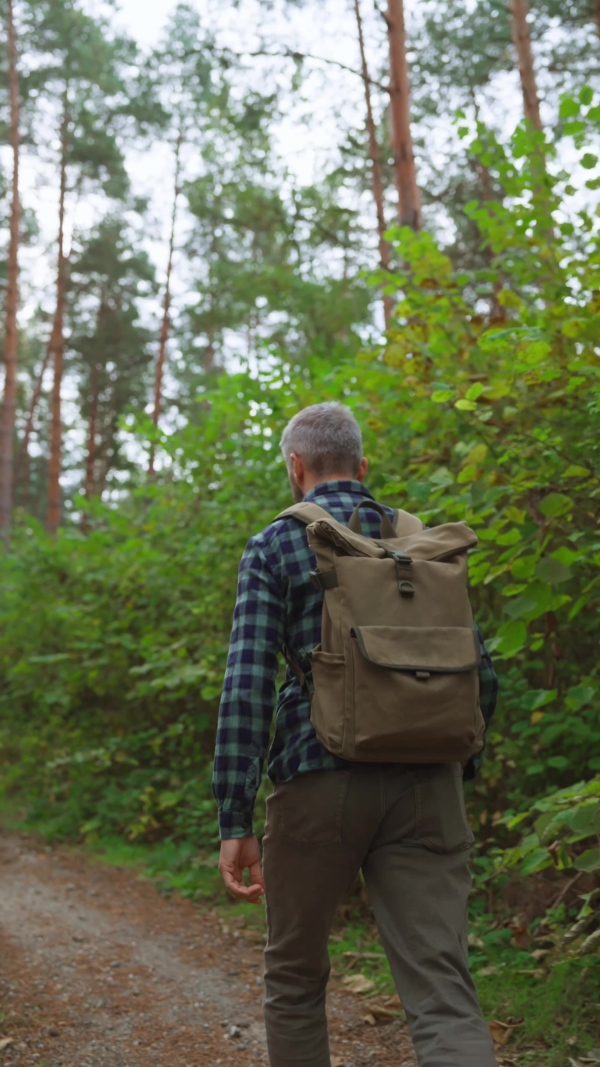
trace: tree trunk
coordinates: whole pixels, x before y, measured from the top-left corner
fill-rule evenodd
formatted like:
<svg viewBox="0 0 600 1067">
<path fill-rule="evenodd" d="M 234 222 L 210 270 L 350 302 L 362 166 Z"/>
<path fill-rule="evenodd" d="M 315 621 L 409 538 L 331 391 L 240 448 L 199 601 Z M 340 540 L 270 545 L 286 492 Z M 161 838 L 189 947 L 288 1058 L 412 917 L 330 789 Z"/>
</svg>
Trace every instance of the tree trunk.
<svg viewBox="0 0 600 1067">
<path fill-rule="evenodd" d="M 389 40 L 390 62 L 390 91 L 392 142 L 395 177 L 399 202 L 399 225 L 409 226 L 415 230 L 420 229 L 422 224 L 420 198 L 417 182 L 410 119 L 410 89 L 406 51 L 406 39 L 403 0 L 389 0 L 386 19 Z"/>
<path fill-rule="evenodd" d="M 540 113 L 539 100 L 536 82 L 529 26 L 527 21 L 528 9 L 527 0 L 509 0 L 509 7 L 512 36 L 516 51 L 524 104 L 524 115 L 531 122 L 535 129 L 541 132 L 543 128 Z"/>
<path fill-rule="evenodd" d="M 83 490 L 87 504 L 96 493 L 97 483 L 96 473 L 97 459 L 97 433 L 99 397 L 99 370 L 98 363 L 94 359 L 90 371 L 90 381 L 89 412 L 86 456 L 85 465 L 84 483 Z M 88 526 L 88 512 L 84 510 L 81 516 L 81 528 L 85 531 Z"/>
<path fill-rule="evenodd" d="M 19 298 L 19 265 L 18 261 L 20 228 L 19 172 L 19 89 L 17 63 L 17 49 L 12 0 L 7 0 L 10 119 L 10 141 L 13 157 L 12 188 L 6 305 L 5 378 L 0 430 L 0 532 L 7 539 L 12 520 L 14 474 L 13 457 L 16 408 L 18 344 L 17 317 Z"/>
<path fill-rule="evenodd" d="M 35 416 L 43 388 L 43 380 L 50 361 L 52 352 L 50 340 L 47 345 L 42 364 L 35 383 L 24 433 L 16 458 L 14 479 L 15 487 L 20 486 L 22 503 L 26 505 L 29 485 L 29 443 L 34 424 Z"/>
<path fill-rule="evenodd" d="M 162 403 L 162 387 L 166 357 L 166 349 L 170 324 L 171 282 L 178 200 L 180 191 L 181 150 L 183 139 L 181 133 L 177 139 L 175 155 L 175 171 L 174 192 L 172 208 L 167 271 L 162 320 L 159 341 L 159 349 L 156 366 L 154 397 L 153 421 L 154 427 L 158 427 Z M 155 442 L 151 443 L 148 477 L 153 478 L 155 473 Z"/>
<path fill-rule="evenodd" d="M 598 35 L 600 38 L 600 0 L 592 0 L 592 11 L 596 29 Z"/>
<path fill-rule="evenodd" d="M 54 370 L 51 411 L 50 453 L 48 473 L 48 499 L 47 526 L 50 533 L 55 533 L 61 520 L 61 493 L 60 480 L 62 461 L 62 431 L 61 392 L 64 356 L 64 315 L 66 295 L 66 261 L 64 253 L 64 229 L 67 176 L 67 158 L 69 126 L 70 122 L 67 94 L 65 93 L 63 116 L 61 127 L 61 146 L 58 251 L 57 286 L 56 307 L 50 342 Z"/>
<path fill-rule="evenodd" d="M 361 60 L 361 71 L 365 94 L 366 118 L 369 157 L 371 164 L 372 186 L 376 210 L 379 245 L 379 257 L 382 270 L 389 271 L 391 262 L 390 247 L 384 236 L 387 228 L 385 218 L 384 192 L 381 159 L 372 107 L 370 80 L 369 75 L 365 49 L 362 18 L 360 8 L 360 0 L 354 0 L 354 7 L 356 19 Z M 393 301 L 391 295 L 383 295 L 383 301 L 385 325 L 386 331 L 390 327 L 393 305 Z"/>
</svg>

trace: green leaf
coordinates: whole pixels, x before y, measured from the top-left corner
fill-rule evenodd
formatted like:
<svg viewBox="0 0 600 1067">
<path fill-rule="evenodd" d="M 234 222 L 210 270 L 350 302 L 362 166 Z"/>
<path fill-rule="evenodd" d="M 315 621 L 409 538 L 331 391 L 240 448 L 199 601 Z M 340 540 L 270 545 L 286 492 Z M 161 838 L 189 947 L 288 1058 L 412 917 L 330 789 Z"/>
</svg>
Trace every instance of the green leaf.
<svg viewBox="0 0 600 1067">
<path fill-rule="evenodd" d="M 533 577 L 537 561 L 537 557 L 530 555 L 520 557 L 512 563 L 511 568 L 512 575 L 517 579 L 527 579 Z"/>
<path fill-rule="evenodd" d="M 513 528 L 506 533 L 499 534 L 497 538 L 497 544 L 504 546 L 514 545 L 520 542 L 522 536 L 520 531 L 516 528 Z"/>
<path fill-rule="evenodd" d="M 513 619 L 521 618 L 534 611 L 537 607 L 537 603 L 533 598 L 525 596 L 518 596 L 508 602 L 504 607 L 504 613 Z"/>
<path fill-rule="evenodd" d="M 571 576 L 570 568 L 556 558 L 546 557 L 537 564 L 535 573 L 539 579 L 552 585 L 557 585 L 568 580 Z"/>
<path fill-rule="evenodd" d="M 453 399 L 454 395 L 454 391 L 445 389 L 440 389 L 432 392 L 431 398 L 433 402 L 441 404 Z"/>
<path fill-rule="evenodd" d="M 520 866 L 520 872 L 524 875 L 532 874 L 552 866 L 553 861 L 551 856 L 547 849 L 543 848 L 537 848 L 529 854 Z"/>
<path fill-rule="evenodd" d="M 592 87 L 588 85 L 584 85 L 580 90 L 578 96 L 580 102 L 585 106 L 589 106 L 592 102 L 594 95 Z"/>
<path fill-rule="evenodd" d="M 521 621 L 513 621 L 503 624 L 499 629 L 498 634 L 498 642 L 495 649 L 508 658 L 518 653 L 525 647 L 527 640 L 527 627 L 525 623 Z"/>
<path fill-rule="evenodd" d="M 546 762 L 548 766 L 554 769 L 561 770 L 566 769 L 569 765 L 569 760 L 564 756 L 558 755 L 549 757 Z"/>
<path fill-rule="evenodd" d="M 527 709 L 531 712 L 545 706 L 555 700 L 558 694 L 557 688 L 552 690 L 533 690 L 529 693 L 530 698 L 527 702 Z"/>
<path fill-rule="evenodd" d="M 562 119 L 567 119 L 576 117 L 580 112 L 580 103 L 570 96 L 564 96 L 561 100 L 559 108 L 559 117 Z"/>
<path fill-rule="evenodd" d="M 593 871 L 600 868 L 600 848 L 593 848 L 585 851 L 574 860 L 574 867 L 580 871 Z"/>
<path fill-rule="evenodd" d="M 600 834 L 600 802 L 592 803 L 589 802 L 578 805 L 574 812 L 568 812 L 569 817 L 568 824 L 573 831 L 587 835 Z"/>
<path fill-rule="evenodd" d="M 597 165 L 598 161 L 598 156 L 588 152 L 584 154 L 580 161 L 581 166 L 588 170 L 593 168 Z"/>
<path fill-rule="evenodd" d="M 456 480 L 458 484 L 464 484 L 472 482 L 477 470 L 474 464 L 469 464 L 459 472 Z"/>
<path fill-rule="evenodd" d="M 454 407 L 462 411 L 474 411 L 477 407 L 476 403 L 466 399 L 460 399 L 455 403 Z"/>
<path fill-rule="evenodd" d="M 483 393 L 484 389 L 482 382 L 476 382 L 470 386 L 465 395 L 468 400 L 474 401 Z"/>
<path fill-rule="evenodd" d="M 573 507 L 573 503 L 572 499 L 564 494 L 558 493 L 549 493 L 539 504 L 540 511 L 548 518 L 558 517 L 567 514 Z"/>
<path fill-rule="evenodd" d="M 578 710 L 587 704 L 591 703 L 595 695 L 596 690 L 590 686 L 583 685 L 579 685 L 570 688 L 567 693 L 566 700 L 568 706 L 573 710 Z"/>
</svg>

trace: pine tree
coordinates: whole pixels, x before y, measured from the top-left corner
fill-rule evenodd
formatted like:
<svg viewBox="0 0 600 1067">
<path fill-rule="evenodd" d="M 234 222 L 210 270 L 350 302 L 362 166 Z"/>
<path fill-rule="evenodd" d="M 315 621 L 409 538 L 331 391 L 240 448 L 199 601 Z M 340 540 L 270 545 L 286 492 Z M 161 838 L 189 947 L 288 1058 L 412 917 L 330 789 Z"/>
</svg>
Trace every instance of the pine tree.
<svg viewBox="0 0 600 1067">
<path fill-rule="evenodd" d="M 49 347 L 53 371 L 49 460 L 47 526 L 53 533 L 61 520 L 62 500 L 60 481 L 62 466 L 62 398 L 65 339 L 64 330 L 69 268 L 65 245 L 65 237 L 70 194 L 88 194 L 93 190 L 100 190 L 109 198 L 120 199 L 129 189 L 119 140 L 132 115 L 138 120 L 144 109 L 139 100 L 132 96 L 127 73 L 137 54 L 131 41 L 112 34 L 105 20 L 90 17 L 79 3 L 68 0 L 38 0 L 32 7 L 32 46 L 41 58 L 28 74 L 28 88 L 42 91 L 46 101 L 53 101 L 58 125 L 59 157 L 58 164 L 59 188 L 56 287 L 56 300 Z"/>
<path fill-rule="evenodd" d="M 535 129 L 541 133 L 543 127 L 540 112 L 540 108 L 528 19 L 529 10 L 527 0 L 509 0 L 509 6 L 512 36 L 517 56 L 517 61 L 522 92 L 525 118 L 529 120 Z"/>
<path fill-rule="evenodd" d="M 407 54 L 405 21 L 403 0 L 388 0 L 386 20 L 388 32 L 390 60 L 390 106 L 395 177 L 399 203 L 398 216 L 400 225 L 418 230 L 422 225 L 420 195 L 417 181 L 410 113 L 410 87 Z"/>
<path fill-rule="evenodd" d="M 20 123 L 19 77 L 17 66 L 17 46 L 13 0 L 7 0 L 8 79 L 10 106 L 10 140 L 13 160 L 10 219 L 10 236 L 8 253 L 5 334 L 5 377 L 0 429 L 0 530 L 6 537 L 12 521 L 14 473 L 13 462 L 17 392 L 17 365 L 18 349 L 17 316 L 19 301 L 20 192 L 19 187 Z"/>
<path fill-rule="evenodd" d="M 131 228 L 126 216 L 118 214 L 104 219 L 90 236 L 72 254 L 68 316 L 70 331 L 68 354 L 79 383 L 81 415 L 87 420 L 83 492 L 87 501 L 101 496 L 117 467 L 121 473 L 128 462 L 121 452 L 119 425 L 121 417 L 132 409 L 139 411 L 146 399 L 152 352 L 152 333 L 140 323 L 141 302 L 155 291 L 154 270 L 145 251 L 138 249 L 141 234 Z"/>
</svg>

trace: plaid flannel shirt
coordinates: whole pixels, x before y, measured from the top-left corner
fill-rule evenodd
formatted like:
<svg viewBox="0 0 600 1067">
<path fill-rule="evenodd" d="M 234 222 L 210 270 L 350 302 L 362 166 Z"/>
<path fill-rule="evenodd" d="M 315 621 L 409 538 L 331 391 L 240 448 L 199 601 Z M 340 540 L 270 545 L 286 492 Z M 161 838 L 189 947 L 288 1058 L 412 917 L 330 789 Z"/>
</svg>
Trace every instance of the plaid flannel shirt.
<svg viewBox="0 0 600 1067">
<path fill-rule="evenodd" d="M 292 517 L 272 523 L 249 541 L 240 564 L 234 620 L 219 712 L 214 769 L 213 790 L 218 806 L 221 838 L 238 838 L 251 835 L 254 802 L 262 777 L 264 758 L 268 747 L 274 707 L 278 657 L 284 646 L 296 655 L 320 643 L 323 592 L 314 589 L 308 574 L 317 564 L 308 544 L 305 525 Z M 285 782 L 304 772 L 346 768 L 350 765 L 320 745 L 310 720 L 310 703 L 289 667 L 278 694 L 275 729 L 268 760 L 268 776 L 273 783 Z M 304 498 L 325 508 L 339 521 L 347 523 L 357 503 L 373 496 L 357 481 L 329 481 L 313 488 Z M 480 677 L 480 702 L 487 729 L 495 708 L 498 688 L 496 673 L 478 630 L 481 649 Z M 379 538 L 380 515 L 363 508 L 361 518 L 365 534 Z M 481 765 L 482 753 L 468 764 L 464 777 L 473 777 Z"/>
</svg>

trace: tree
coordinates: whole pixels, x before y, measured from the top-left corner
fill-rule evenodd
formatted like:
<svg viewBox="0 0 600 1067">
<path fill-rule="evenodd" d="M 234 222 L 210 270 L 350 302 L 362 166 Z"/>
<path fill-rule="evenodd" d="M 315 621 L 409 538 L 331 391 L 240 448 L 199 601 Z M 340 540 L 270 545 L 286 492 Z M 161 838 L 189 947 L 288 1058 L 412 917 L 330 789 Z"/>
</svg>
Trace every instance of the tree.
<svg viewBox="0 0 600 1067">
<path fill-rule="evenodd" d="M 113 35 L 105 18 L 91 18 L 80 5 L 69 0 L 43 0 L 32 5 L 32 47 L 39 55 L 39 62 L 32 64 L 27 79 L 27 91 L 43 92 L 45 99 L 52 101 L 58 124 L 58 156 L 59 188 L 56 287 L 56 298 L 50 341 L 50 356 L 53 366 L 47 522 L 50 531 L 56 531 L 61 518 L 62 420 L 62 391 L 64 368 L 64 328 L 68 281 L 68 258 L 64 249 L 69 195 L 100 191 L 107 197 L 118 200 L 127 193 L 128 183 L 121 147 L 122 138 L 153 118 L 152 104 L 143 93 L 136 93 L 130 75 L 136 56 L 136 48 L 131 40 Z"/>
<path fill-rule="evenodd" d="M 68 319 L 71 328 L 68 344 L 72 373 L 76 373 L 79 382 L 80 410 L 87 421 L 83 489 L 86 503 L 102 495 L 113 471 L 118 467 L 121 475 L 130 464 L 120 453 L 119 430 L 120 418 L 130 410 L 143 407 L 147 393 L 152 333 L 140 323 L 141 302 L 155 291 L 154 270 L 145 251 L 135 249 L 141 240 L 126 215 L 118 214 L 104 218 L 94 232 L 72 254 Z"/>
<path fill-rule="evenodd" d="M 525 117 L 529 120 L 537 131 L 541 132 L 543 128 L 542 124 L 531 42 L 531 37 L 528 22 L 528 16 L 529 10 L 527 0 L 509 0 L 509 6 L 512 36 L 517 55 L 518 67 L 523 97 Z"/>
<path fill-rule="evenodd" d="M 381 269 L 386 272 L 391 268 L 391 249 L 385 238 L 386 229 L 384 191 L 382 162 L 371 98 L 371 83 L 366 56 L 360 0 L 354 0 L 354 6 L 361 62 L 361 74 L 364 87 L 369 160 L 371 165 L 373 195 L 376 209 L 379 256 Z M 389 294 L 384 294 L 383 300 L 385 327 L 389 329 L 393 307 L 393 300 Z"/>
<path fill-rule="evenodd" d="M 6 295 L 5 356 L 5 370 L 4 393 L 0 430 L 0 530 L 6 536 L 11 524 L 12 514 L 14 473 L 13 456 L 17 391 L 17 365 L 18 349 L 17 316 L 19 300 L 19 250 L 20 228 L 19 153 L 20 148 L 19 97 L 19 81 L 17 65 L 17 48 L 13 0 L 7 0 L 7 11 L 10 114 L 10 139 L 13 159 L 7 289 Z"/>
<path fill-rule="evenodd" d="M 175 153 L 175 168 L 168 256 L 166 278 L 163 305 L 163 314 L 160 333 L 158 354 L 156 362 L 154 392 L 154 403 L 152 417 L 155 430 L 158 429 L 159 420 L 162 404 L 162 388 L 170 326 L 171 288 L 178 202 L 181 191 L 180 185 L 181 179 L 181 149 L 184 136 L 180 133 L 177 138 Z M 149 478 L 154 476 L 155 447 L 153 441 L 150 448 L 149 470 Z"/>
<path fill-rule="evenodd" d="M 416 173 L 410 113 L 410 87 L 406 46 L 406 35 L 403 0 L 388 0 L 386 20 L 389 42 L 390 68 L 390 106 L 395 178 L 399 204 L 398 217 L 400 225 L 407 225 L 416 230 L 420 229 L 422 223 L 420 197 Z"/>
</svg>

